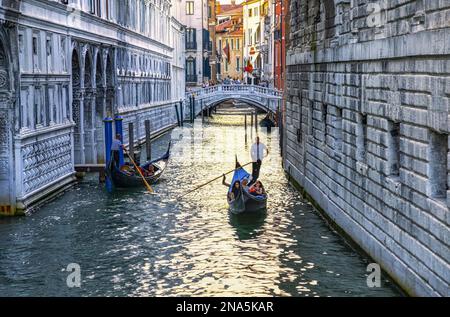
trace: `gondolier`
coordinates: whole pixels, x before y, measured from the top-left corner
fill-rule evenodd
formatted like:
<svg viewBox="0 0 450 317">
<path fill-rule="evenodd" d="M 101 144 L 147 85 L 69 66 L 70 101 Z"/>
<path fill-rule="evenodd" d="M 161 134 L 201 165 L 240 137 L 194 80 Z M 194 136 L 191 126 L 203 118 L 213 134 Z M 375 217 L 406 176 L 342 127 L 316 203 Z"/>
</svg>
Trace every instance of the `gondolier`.
<svg viewBox="0 0 450 317">
<path fill-rule="evenodd" d="M 120 168 L 120 165 L 119 152 L 123 147 L 121 140 L 121 136 L 120 134 L 116 134 L 116 138 L 112 141 L 111 149 L 112 153 L 112 157 L 115 165 L 117 168 Z"/>
<path fill-rule="evenodd" d="M 262 160 L 270 153 L 265 145 L 266 144 L 261 143 L 259 137 L 256 137 L 256 142 L 252 145 L 251 149 L 252 165 L 252 179 L 249 185 L 250 185 L 256 182 L 259 177 L 260 169 L 262 164 Z"/>
</svg>

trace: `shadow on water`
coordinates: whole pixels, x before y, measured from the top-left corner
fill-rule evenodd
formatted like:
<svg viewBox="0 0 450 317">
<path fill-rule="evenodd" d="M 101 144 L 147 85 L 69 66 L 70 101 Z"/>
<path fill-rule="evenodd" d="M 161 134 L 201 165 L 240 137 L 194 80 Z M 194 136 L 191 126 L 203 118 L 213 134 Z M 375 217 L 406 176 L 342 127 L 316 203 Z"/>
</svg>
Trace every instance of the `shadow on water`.
<svg viewBox="0 0 450 317">
<path fill-rule="evenodd" d="M 237 215 L 229 212 L 229 219 L 230 223 L 235 230 L 235 231 L 240 241 L 253 239 L 260 235 L 264 231 L 262 228 L 266 222 L 267 214 L 267 208 L 256 213 L 246 213 Z"/>
</svg>

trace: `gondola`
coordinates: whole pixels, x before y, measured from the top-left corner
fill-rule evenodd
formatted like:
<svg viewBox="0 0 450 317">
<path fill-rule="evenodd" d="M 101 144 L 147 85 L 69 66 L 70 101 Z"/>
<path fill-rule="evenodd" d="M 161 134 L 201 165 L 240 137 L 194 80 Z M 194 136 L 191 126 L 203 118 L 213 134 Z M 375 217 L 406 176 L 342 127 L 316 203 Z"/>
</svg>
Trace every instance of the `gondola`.
<svg viewBox="0 0 450 317">
<path fill-rule="evenodd" d="M 260 121 L 260 126 L 262 127 L 271 128 L 276 126 L 275 120 L 269 115 L 268 114 L 265 118 Z"/>
<path fill-rule="evenodd" d="M 232 186 L 234 185 L 236 181 L 242 182 L 245 178 L 246 179 L 250 180 L 251 176 L 244 168 L 240 167 L 240 165 L 237 161 L 236 168 L 238 168 L 234 173 L 233 178 L 228 191 L 227 200 L 231 213 L 236 214 L 251 213 L 260 212 L 266 210 L 267 206 L 267 194 L 263 195 L 253 195 L 248 192 L 241 187 L 238 195 L 231 201 L 229 194 L 232 190 Z"/>
<path fill-rule="evenodd" d="M 126 188 L 143 187 L 143 181 L 142 177 L 138 174 L 129 175 L 125 173 L 117 168 L 112 159 L 108 165 L 107 172 L 107 176 L 111 179 L 113 183 L 116 188 Z M 145 178 L 149 184 L 155 184 L 159 180 L 163 173 L 167 165 L 170 155 L 170 149 L 171 145 L 169 144 L 167 151 L 164 155 L 157 159 L 149 161 L 139 167 L 147 169 L 149 165 L 154 165 L 154 175 Z"/>
</svg>

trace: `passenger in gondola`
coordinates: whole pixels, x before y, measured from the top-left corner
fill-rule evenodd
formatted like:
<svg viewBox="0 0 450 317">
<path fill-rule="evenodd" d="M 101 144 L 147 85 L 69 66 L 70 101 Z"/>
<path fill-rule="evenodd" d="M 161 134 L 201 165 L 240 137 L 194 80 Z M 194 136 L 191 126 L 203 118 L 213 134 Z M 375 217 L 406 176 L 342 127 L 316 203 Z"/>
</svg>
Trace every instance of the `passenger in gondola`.
<svg viewBox="0 0 450 317">
<path fill-rule="evenodd" d="M 231 190 L 230 192 L 229 190 L 228 196 L 229 200 L 233 200 L 239 195 L 240 191 L 240 183 L 237 179 L 237 181 L 235 181 Z M 223 179 L 222 184 L 225 186 L 230 187 L 230 184 L 226 182 L 226 177 L 227 176 L 223 175 Z"/>
<path fill-rule="evenodd" d="M 119 153 L 120 149 L 123 149 L 123 146 L 121 140 L 121 136 L 120 134 L 116 134 L 116 138 L 112 141 L 111 149 L 112 153 L 112 158 L 114 163 L 117 168 L 120 168 L 120 164 Z"/>
<path fill-rule="evenodd" d="M 259 181 L 258 180 L 255 184 L 250 187 L 249 192 L 251 194 L 256 196 L 259 195 L 264 195 L 265 193 L 262 183 Z"/>
<path fill-rule="evenodd" d="M 242 182 L 242 186 L 245 191 L 249 191 L 249 183 L 248 179 L 243 179 Z"/>
<path fill-rule="evenodd" d="M 150 164 L 147 169 L 146 172 L 146 176 L 150 177 L 154 175 L 155 173 L 155 169 L 153 165 L 151 164 Z"/>
<path fill-rule="evenodd" d="M 133 170 L 132 169 L 128 164 L 125 164 L 121 166 L 120 169 L 121 172 L 129 176 L 133 176 L 134 174 Z"/>
</svg>

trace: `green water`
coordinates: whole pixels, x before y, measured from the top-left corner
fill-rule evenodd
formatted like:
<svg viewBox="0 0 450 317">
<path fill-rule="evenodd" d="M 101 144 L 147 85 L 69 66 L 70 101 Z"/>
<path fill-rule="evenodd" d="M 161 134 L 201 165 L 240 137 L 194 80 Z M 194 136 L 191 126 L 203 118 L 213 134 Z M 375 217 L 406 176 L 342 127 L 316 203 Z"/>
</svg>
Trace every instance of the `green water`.
<svg viewBox="0 0 450 317">
<path fill-rule="evenodd" d="M 227 210 L 226 189 L 219 180 L 183 198 L 177 198 L 183 193 L 199 184 L 233 168 L 236 153 L 242 163 L 248 163 L 250 142 L 256 133 L 248 131 L 248 144 L 245 145 L 243 117 L 219 116 L 202 125 L 199 120 L 194 127 L 178 128 L 153 143 L 153 156 L 164 153 L 170 138 L 174 145 L 169 165 L 160 183 L 154 186 L 157 196 L 147 195 L 144 188 L 107 194 L 95 175 L 85 178 L 82 182 L 29 217 L 0 220 L 0 293 L 4 296 L 174 296 L 188 295 L 235 296 L 399 296 L 398 290 L 383 276 L 381 288 L 369 288 L 366 283 L 368 259 L 355 252 L 342 238 L 330 229 L 318 214 L 287 181 L 282 170 L 278 146 L 278 131 L 260 131 L 261 140 L 269 147 L 270 155 L 264 162 L 261 172 L 261 178 L 269 194 L 268 211 L 258 215 L 245 217 L 231 216 Z M 68 288 L 66 280 L 69 273 L 65 270 L 69 263 L 78 263 L 81 269 L 81 287 Z"/>
</svg>

